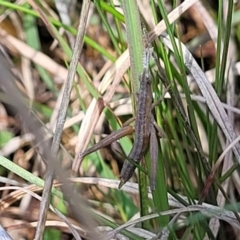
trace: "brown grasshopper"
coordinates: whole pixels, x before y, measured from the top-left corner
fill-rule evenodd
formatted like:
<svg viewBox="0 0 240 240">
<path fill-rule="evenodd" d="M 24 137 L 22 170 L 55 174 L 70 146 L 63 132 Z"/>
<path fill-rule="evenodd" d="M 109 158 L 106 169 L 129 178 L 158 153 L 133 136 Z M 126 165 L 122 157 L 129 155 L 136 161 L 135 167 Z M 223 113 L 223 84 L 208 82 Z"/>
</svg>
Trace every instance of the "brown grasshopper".
<svg viewBox="0 0 240 240">
<path fill-rule="evenodd" d="M 136 114 L 135 125 L 134 129 L 130 126 L 126 126 L 121 129 L 116 131 L 112 133 L 104 139 L 91 148 L 81 153 L 79 157 L 82 158 L 91 153 L 99 149 L 107 146 L 124 136 L 132 134 L 135 129 L 135 140 L 132 148 L 128 156 L 128 160 L 125 161 L 120 174 L 120 180 L 119 189 L 130 179 L 134 172 L 137 164 L 141 161 L 147 149 L 150 141 L 151 170 L 152 172 L 150 182 L 151 189 L 154 190 L 155 188 L 156 170 L 156 165 L 158 157 L 158 142 L 155 127 L 157 128 L 160 137 L 164 137 L 165 135 L 163 131 L 158 127 L 154 119 L 152 112 L 153 96 L 152 97 L 151 79 L 149 67 L 149 64 L 152 51 L 148 46 L 144 51 L 143 63 L 144 61 L 143 71 L 139 78 L 140 82 L 140 87 L 138 95 L 137 109 Z"/>
<path fill-rule="evenodd" d="M 129 180 L 133 173 L 136 167 L 132 162 L 139 163 L 143 157 L 147 149 L 149 144 L 149 140 L 151 140 L 151 145 L 150 149 L 151 161 L 152 165 L 156 163 L 158 155 L 158 147 L 156 133 L 154 126 L 154 119 L 152 113 L 152 103 L 153 101 L 151 85 L 151 78 L 150 74 L 149 65 L 151 54 L 151 49 L 147 48 L 144 52 L 143 62 L 146 61 L 143 71 L 140 77 L 140 87 L 138 95 L 137 110 L 135 122 L 135 140 L 132 148 L 128 156 L 131 161 L 125 161 L 120 174 L 120 180 L 119 189 Z M 155 174 L 151 174 L 152 178 L 151 180 L 151 187 L 154 191 L 155 187 Z M 154 168 L 152 166 L 152 171 Z"/>
</svg>

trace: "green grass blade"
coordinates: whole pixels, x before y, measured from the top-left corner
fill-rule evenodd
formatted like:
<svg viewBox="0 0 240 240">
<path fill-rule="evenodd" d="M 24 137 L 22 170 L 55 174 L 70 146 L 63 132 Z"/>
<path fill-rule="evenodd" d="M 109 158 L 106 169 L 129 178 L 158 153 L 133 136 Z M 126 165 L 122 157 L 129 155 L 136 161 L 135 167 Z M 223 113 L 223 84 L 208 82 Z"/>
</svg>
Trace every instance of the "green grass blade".
<svg viewBox="0 0 240 240">
<path fill-rule="evenodd" d="M 125 19 L 127 35 L 127 39 L 128 43 L 131 66 L 132 85 L 132 89 L 134 93 L 138 92 L 139 86 L 139 77 L 142 72 L 143 67 L 142 65 L 143 47 L 142 36 L 142 32 L 139 13 L 137 4 L 135 0 L 130 1 L 126 0 L 122 0 L 122 3 Z"/>
<path fill-rule="evenodd" d="M 34 184 L 40 187 L 43 187 L 44 185 L 44 180 L 34 175 L 23 168 L 14 163 L 8 159 L 2 156 L 0 156 L 0 165 L 24 179 L 28 182 L 32 184 Z M 63 197 L 62 193 L 55 188 L 52 188 L 52 194 L 53 194 L 62 199 L 63 199 Z"/>
</svg>

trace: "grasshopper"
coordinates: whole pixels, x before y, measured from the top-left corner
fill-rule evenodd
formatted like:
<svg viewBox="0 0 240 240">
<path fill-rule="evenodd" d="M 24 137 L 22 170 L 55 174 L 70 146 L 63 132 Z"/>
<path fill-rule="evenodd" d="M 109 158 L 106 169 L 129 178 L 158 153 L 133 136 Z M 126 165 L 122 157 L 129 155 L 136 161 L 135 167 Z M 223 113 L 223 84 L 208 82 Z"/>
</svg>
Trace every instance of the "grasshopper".
<svg viewBox="0 0 240 240">
<path fill-rule="evenodd" d="M 137 110 L 135 124 L 135 140 L 132 149 L 129 154 L 128 157 L 131 161 L 125 161 L 120 174 L 120 180 L 119 189 L 129 180 L 133 173 L 136 167 L 132 162 L 139 163 L 143 157 L 148 147 L 150 139 L 156 139 L 158 138 L 150 137 L 153 133 L 156 137 L 156 133 L 153 125 L 154 119 L 152 113 L 152 103 L 153 101 L 151 85 L 151 79 L 149 67 L 149 64 L 152 50 L 148 46 L 148 48 L 144 50 L 144 54 L 143 58 L 144 66 L 142 74 L 140 76 L 140 87 L 138 95 Z M 151 157 L 156 155 L 157 147 L 151 147 L 152 152 Z M 155 183 L 154 186 L 151 179 L 151 188 L 155 190 Z"/>
<path fill-rule="evenodd" d="M 116 131 L 112 133 L 104 139 L 91 148 L 81 153 L 79 157 L 83 158 L 87 155 L 99 149 L 107 146 L 124 136 L 132 134 L 135 130 L 135 140 L 132 148 L 128 156 L 128 160 L 125 161 L 120 174 L 120 178 L 119 189 L 130 179 L 134 172 L 137 164 L 141 161 L 147 149 L 150 141 L 151 170 L 152 172 L 150 182 L 151 189 L 155 190 L 156 169 L 156 165 L 158 157 L 158 141 L 156 131 L 156 127 L 160 137 L 165 137 L 164 131 L 160 129 L 154 120 L 152 112 L 153 98 L 151 84 L 151 79 L 149 66 L 152 50 L 149 46 L 144 50 L 143 63 L 143 71 L 139 78 L 140 82 L 140 87 L 138 95 L 137 107 L 134 130 L 132 126 L 126 126 L 121 129 Z"/>
</svg>

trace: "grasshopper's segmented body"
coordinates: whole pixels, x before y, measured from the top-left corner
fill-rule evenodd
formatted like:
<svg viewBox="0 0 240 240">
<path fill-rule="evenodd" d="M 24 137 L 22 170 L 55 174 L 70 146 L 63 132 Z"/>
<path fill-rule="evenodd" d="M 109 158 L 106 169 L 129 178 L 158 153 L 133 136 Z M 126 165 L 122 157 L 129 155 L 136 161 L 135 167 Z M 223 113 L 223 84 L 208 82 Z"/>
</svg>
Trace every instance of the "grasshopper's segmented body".
<svg viewBox="0 0 240 240">
<path fill-rule="evenodd" d="M 144 68 L 143 72 L 140 77 L 140 87 L 138 96 L 137 111 L 135 123 L 135 139 L 133 147 L 128 157 L 131 160 L 137 163 L 142 159 L 146 150 L 148 146 L 150 133 L 151 122 L 152 98 L 152 94 L 150 74 L 148 65 L 149 63 L 150 53 L 149 49 L 145 52 L 147 60 L 147 64 Z M 136 167 L 129 160 L 125 161 L 121 171 L 119 188 L 121 188 L 129 179 L 132 175 Z"/>
</svg>

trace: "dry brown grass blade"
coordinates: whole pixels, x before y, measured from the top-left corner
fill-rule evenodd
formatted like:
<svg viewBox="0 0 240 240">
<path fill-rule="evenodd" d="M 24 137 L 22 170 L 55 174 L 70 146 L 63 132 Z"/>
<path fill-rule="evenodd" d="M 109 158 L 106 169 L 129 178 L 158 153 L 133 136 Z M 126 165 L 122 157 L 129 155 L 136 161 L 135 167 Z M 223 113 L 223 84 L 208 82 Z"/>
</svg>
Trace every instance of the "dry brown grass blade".
<svg viewBox="0 0 240 240">
<path fill-rule="evenodd" d="M 46 227 L 55 227 L 59 229 L 63 232 L 68 233 L 72 233 L 69 230 L 69 225 L 64 222 L 59 221 L 55 220 L 47 220 L 46 223 Z M 28 223 L 24 222 L 24 223 L 15 224 L 10 226 L 5 227 L 7 231 L 16 230 L 16 229 L 31 228 L 36 228 L 37 224 L 37 222 L 32 222 Z M 79 235 L 84 235 L 85 233 L 80 227 L 74 224 L 71 225 L 81 234 Z M 0 239 L 2 239 L 1 236 L 0 234 Z"/>
<path fill-rule="evenodd" d="M 0 43 L 11 51 L 12 51 L 13 48 L 15 50 L 22 56 L 29 59 L 35 63 L 41 66 L 47 70 L 57 78 L 55 78 L 56 82 L 56 83 L 61 84 L 66 79 L 67 75 L 67 69 L 58 64 L 49 57 L 41 52 L 37 51 L 30 47 L 25 43 L 17 39 L 11 35 L 1 28 L 0 29 Z"/>
<path fill-rule="evenodd" d="M 21 189 L 19 189 L 10 193 L 4 197 L 0 200 L 0 207 L 1 211 L 4 211 L 6 209 L 15 202 L 19 200 L 24 196 L 25 192 Z M 35 185 L 30 185 L 23 188 L 25 189 L 32 192 L 37 192 L 42 190 L 42 188 Z"/>
<path fill-rule="evenodd" d="M 177 20 L 180 16 L 197 2 L 200 0 L 186 0 L 177 7 L 170 13 L 168 15 L 168 19 L 170 24 Z M 166 25 L 164 21 L 162 19 L 162 21 L 158 23 L 155 27 L 153 31 L 150 32 L 150 40 L 151 42 L 155 40 L 158 36 L 166 30 Z"/>
<path fill-rule="evenodd" d="M 5 208 L 0 210 L 2 211 L 6 208 L 9 208 L 10 204 L 14 204 L 13 203 L 27 194 L 28 194 L 36 199 L 40 201 L 42 200 L 42 197 L 41 197 L 30 190 L 31 189 L 40 191 L 39 190 L 41 189 L 39 187 L 32 185 L 29 187 L 22 188 L 14 186 L 2 187 L 1 186 L 0 191 L 7 189 L 12 190 L 16 190 L 10 194 L 3 200 L 1 201 L 1 205 L 5 206 L 3 207 Z M 75 238 L 80 240 L 81 239 L 79 235 L 75 229 L 72 225 L 68 218 L 66 217 L 62 214 L 56 209 L 52 206 L 50 204 L 50 208 L 58 217 L 60 219 L 67 225 Z M 21 214 L 21 210 L 19 209 L 17 209 L 18 213 Z"/>
<path fill-rule="evenodd" d="M 79 139 L 77 144 L 75 148 L 76 155 L 72 166 L 72 169 L 75 174 L 78 172 L 80 166 L 81 160 L 79 157 L 79 153 L 84 151 L 86 148 L 91 137 L 93 131 L 101 113 L 104 106 L 103 101 L 100 97 L 98 100 L 94 99 L 92 101 L 90 105 L 82 122 L 80 130 L 78 134 Z"/>
<path fill-rule="evenodd" d="M 4 156 L 8 156 L 14 152 L 18 149 L 19 149 L 19 146 L 21 146 L 28 142 L 30 142 L 35 138 L 30 134 L 28 133 L 21 136 L 22 137 L 18 136 L 13 138 L 0 150 L 0 155 Z"/>
<path fill-rule="evenodd" d="M 22 78 L 21 80 L 26 88 L 27 94 L 30 100 L 33 100 L 35 96 L 34 95 L 34 88 L 32 71 L 31 66 L 31 60 L 23 56 L 21 56 L 21 60 Z M 25 37 L 26 37 L 23 29 L 21 24 L 21 20 L 18 14 L 14 12 L 12 12 L 9 16 L 12 20 L 12 22 L 15 27 L 15 29 L 18 29 L 17 33 L 19 38 L 24 41 Z"/>
</svg>

